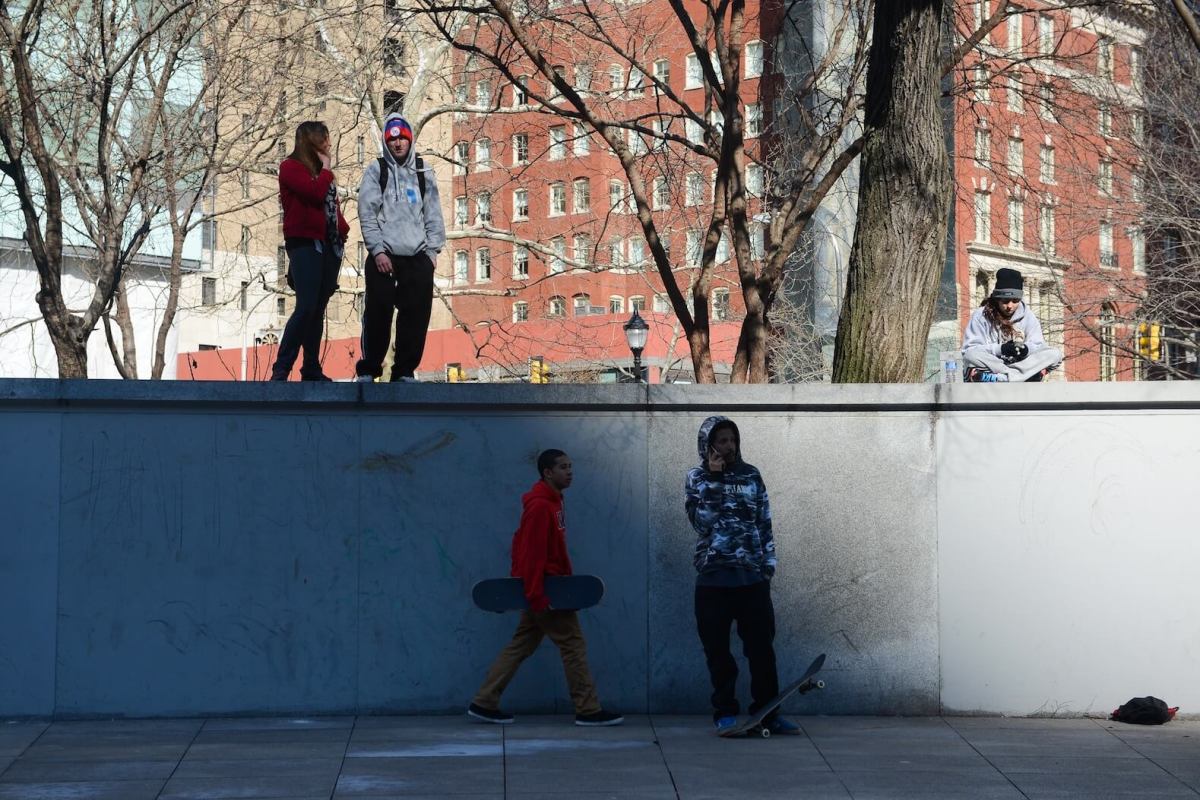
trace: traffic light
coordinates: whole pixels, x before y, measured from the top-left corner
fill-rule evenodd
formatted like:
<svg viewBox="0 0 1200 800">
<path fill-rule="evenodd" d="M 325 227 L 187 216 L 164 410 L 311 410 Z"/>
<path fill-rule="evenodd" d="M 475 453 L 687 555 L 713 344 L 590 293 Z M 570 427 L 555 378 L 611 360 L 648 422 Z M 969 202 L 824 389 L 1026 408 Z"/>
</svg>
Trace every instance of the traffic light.
<svg viewBox="0 0 1200 800">
<path fill-rule="evenodd" d="M 1137 345 L 1139 354 L 1144 358 L 1153 361 L 1162 361 L 1161 325 L 1151 323 L 1139 323 L 1138 328 L 1138 340 Z"/>
<path fill-rule="evenodd" d="M 549 383 L 549 372 L 546 367 L 544 357 L 540 356 L 534 356 L 529 358 L 529 383 L 534 384 L 542 384 Z"/>
</svg>

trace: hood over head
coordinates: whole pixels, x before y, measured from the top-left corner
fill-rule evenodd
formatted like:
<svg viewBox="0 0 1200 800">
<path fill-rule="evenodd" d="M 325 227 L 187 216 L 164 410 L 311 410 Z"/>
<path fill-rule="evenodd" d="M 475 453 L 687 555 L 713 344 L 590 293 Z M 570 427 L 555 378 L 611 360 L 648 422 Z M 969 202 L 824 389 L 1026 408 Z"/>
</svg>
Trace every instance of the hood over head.
<svg viewBox="0 0 1200 800">
<path fill-rule="evenodd" d="M 702 466 L 707 462 L 708 451 L 714 431 L 719 426 L 726 426 L 732 429 L 737 447 L 736 457 L 738 461 L 742 460 L 740 445 L 740 432 L 736 424 L 725 416 L 713 415 L 704 420 L 699 429 L 698 436 L 698 450 Z"/>
</svg>

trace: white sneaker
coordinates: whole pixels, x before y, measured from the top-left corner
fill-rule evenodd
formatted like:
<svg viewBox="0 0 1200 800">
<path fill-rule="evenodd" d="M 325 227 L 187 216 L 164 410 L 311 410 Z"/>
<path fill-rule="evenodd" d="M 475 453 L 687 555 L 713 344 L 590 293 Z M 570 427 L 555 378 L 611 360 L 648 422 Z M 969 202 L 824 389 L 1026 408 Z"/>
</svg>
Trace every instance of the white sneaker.
<svg viewBox="0 0 1200 800">
<path fill-rule="evenodd" d="M 375 381 L 374 377 L 370 375 L 357 375 L 354 380 L 355 382 L 362 383 L 371 383 Z"/>
</svg>

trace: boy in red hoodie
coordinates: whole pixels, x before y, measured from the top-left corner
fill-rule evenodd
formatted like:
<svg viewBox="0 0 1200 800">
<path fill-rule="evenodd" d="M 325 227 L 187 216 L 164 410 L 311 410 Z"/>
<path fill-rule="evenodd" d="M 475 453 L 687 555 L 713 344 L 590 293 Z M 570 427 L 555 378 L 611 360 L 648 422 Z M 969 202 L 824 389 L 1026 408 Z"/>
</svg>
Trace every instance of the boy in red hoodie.
<svg viewBox="0 0 1200 800">
<path fill-rule="evenodd" d="M 623 723 L 622 715 L 603 710 L 599 701 L 587 661 L 585 640 L 575 610 L 553 610 L 544 592 L 544 576 L 549 575 L 572 575 L 572 569 L 566 546 L 562 492 L 572 483 L 572 463 L 562 450 L 549 449 L 541 453 L 537 461 L 540 479 L 523 497 L 523 514 L 512 544 L 512 576 L 522 578 L 529 610 L 523 611 L 512 639 L 496 658 L 467 712 L 472 717 L 492 723 L 506 724 L 514 722 L 514 716 L 499 709 L 500 696 L 524 660 L 534 653 L 544 636 L 549 637 L 560 651 L 569 689 L 576 713 L 575 724 L 582 726 L 609 726 Z"/>
</svg>

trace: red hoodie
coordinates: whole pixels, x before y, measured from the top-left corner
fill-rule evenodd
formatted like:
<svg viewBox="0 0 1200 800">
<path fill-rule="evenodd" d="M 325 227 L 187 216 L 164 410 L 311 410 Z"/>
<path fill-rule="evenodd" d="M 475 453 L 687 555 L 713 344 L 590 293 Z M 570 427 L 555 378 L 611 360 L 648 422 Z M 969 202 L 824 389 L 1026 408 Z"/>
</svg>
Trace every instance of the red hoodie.
<svg viewBox="0 0 1200 800">
<path fill-rule="evenodd" d="M 280 200 L 283 210 L 283 232 L 285 237 L 326 240 L 325 199 L 335 174 L 324 168 L 315 178 L 301 161 L 289 158 L 281 162 L 279 169 Z M 339 199 L 337 203 L 338 227 L 343 244 L 349 232 L 349 225 L 343 217 Z"/>
<path fill-rule="evenodd" d="M 572 569 L 566 546 L 562 494 L 540 479 L 522 498 L 523 510 L 519 528 L 514 535 L 512 546 L 512 576 L 523 578 L 526 600 L 533 611 L 541 612 L 548 608 L 549 602 L 544 593 L 544 575 L 572 575 Z"/>
</svg>

